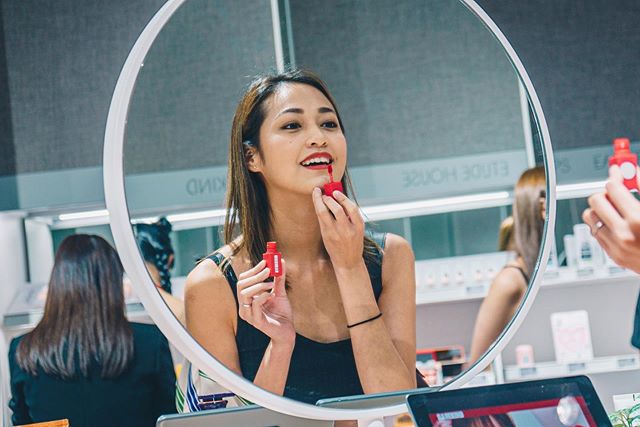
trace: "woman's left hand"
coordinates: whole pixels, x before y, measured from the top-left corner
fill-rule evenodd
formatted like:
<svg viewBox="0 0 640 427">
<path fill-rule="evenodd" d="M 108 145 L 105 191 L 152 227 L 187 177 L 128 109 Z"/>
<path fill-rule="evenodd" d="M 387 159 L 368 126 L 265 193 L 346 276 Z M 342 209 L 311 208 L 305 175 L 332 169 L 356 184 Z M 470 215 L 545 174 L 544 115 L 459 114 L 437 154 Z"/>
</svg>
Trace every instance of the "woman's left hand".
<svg viewBox="0 0 640 427">
<path fill-rule="evenodd" d="M 320 188 L 315 188 L 312 194 L 313 201 L 320 226 L 321 233 L 325 247 L 331 259 L 334 268 L 349 268 L 354 267 L 363 262 L 362 254 L 363 252 L 364 222 L 357 205 L 349 199 L 341 191 L 334 191 L 335 200 L 331 197 L 323 195 Z"/>
</svg>

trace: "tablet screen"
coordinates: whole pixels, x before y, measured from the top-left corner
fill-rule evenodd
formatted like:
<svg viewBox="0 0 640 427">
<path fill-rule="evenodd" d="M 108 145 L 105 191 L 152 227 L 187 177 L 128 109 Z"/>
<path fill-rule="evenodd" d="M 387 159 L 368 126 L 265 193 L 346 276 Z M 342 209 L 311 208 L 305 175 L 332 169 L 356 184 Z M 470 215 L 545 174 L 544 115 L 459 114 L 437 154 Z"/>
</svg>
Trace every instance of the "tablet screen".
<svg viewBox="0 0 640 427">
<path fill-rule="evenodd" d="M 588 379 L 584 376 L 571 378 L 535 381 L 486 387 L 480 387 L 442 392 L 428 396 L 422 395 L 413 395 L 408 397 L 408 403 L 418 427 L 434 426 L 439 427 L 518 427 L 522 426 L 533 427 L 591 427 L 610 425 L 608 418 Z"/>
</svg>

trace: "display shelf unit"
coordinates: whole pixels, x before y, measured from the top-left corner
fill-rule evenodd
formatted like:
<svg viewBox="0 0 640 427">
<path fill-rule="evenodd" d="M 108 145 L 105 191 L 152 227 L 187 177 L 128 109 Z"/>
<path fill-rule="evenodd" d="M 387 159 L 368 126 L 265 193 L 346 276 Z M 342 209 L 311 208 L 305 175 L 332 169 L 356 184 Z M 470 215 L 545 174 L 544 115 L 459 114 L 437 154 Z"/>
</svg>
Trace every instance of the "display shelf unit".
<svg viewBox="0 0 640 427">
<path fill-rule="evenodd" d="M 492 385 L 497 384 L 496 377 L 493 372 L 489 371 L 485 371 L 478 374 L 470 381 L 461 387 L 475 387 Z"/>
<path fill-rule="evenodd" d="M 580 270 L 570 267 L 562 267 L 546 273 L 541 282 L 541 289 L 554 287 L 587 286 L 599 285 L 605 282 L 610 285 L 625 284 L 640 280 L 640 275 L 616 266 L 601 266 L 588 270 Z M 425 286 L 424 277 L 419 275 L 419 264 L 423 265 L 421 269 L 428 269 L 428 263 L 439 260 L 416 261 L 417 284 L 416 301 L 418 305 L 437 304 L 456 302 L 480 300 L 486 296 L 491 282 L 487 280 L 476 282 L 463 281 L 445 286 Z M 492 254 L 482 255 L 490 258 Z M 495 267 L 490 267 L 495 271 Z"/>
<path fill-rule="evenodd" d="M 568 376 L 573 375 L 583 375 L 631 371 L 640 369 L 640 357 L 636 354 L 629 354 L 627 355 L 622 355 L 603 357 L 599 357 L 586 361 L 578 361 L 570 363 L 545 362 L 537 363 L 527 367 L 521 367 L 514 365 L 505 366 L 505 380 L 509 382 Z"/>
</svg>

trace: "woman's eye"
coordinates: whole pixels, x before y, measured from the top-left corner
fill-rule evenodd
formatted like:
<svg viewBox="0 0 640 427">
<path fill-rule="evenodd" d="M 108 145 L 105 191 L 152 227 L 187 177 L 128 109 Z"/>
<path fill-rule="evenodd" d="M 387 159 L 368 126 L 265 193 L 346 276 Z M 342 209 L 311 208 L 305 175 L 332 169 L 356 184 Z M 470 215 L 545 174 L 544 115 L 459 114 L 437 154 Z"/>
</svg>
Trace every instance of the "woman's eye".
<svg viewBox="0 0 640 427">
<path fill-rule="evenodd" d="M 288 123 L 283 126 L 282 129 L 289 130 L 297 129 L 300 128 L 300 124 L 295 122 L 290 122 L 292 123 Z"/>
<path fill-rule="evenodd" d="M 323 123 L 323 127 L 330 128 L 337 128 L 339 127 L 337 122 L 333 121 L 328 121 Z"/>
</svg>

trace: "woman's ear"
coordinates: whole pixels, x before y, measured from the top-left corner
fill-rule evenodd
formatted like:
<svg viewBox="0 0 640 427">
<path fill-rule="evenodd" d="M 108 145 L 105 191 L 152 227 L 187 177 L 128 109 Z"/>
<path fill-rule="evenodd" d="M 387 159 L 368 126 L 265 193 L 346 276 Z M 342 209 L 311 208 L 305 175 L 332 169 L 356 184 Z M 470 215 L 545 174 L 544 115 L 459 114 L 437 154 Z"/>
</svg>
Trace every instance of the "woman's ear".
<svg viewBox="0 0 640 427">
<path fill-rule="evenodd" d="M 250 172 L 261 172 L 261 160 L 258 151 L 248 140 L 243 143 L 244 155 L 245 161 Z"/>
</svg>

